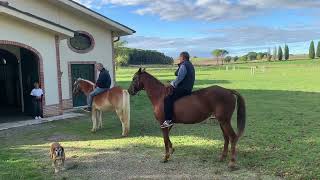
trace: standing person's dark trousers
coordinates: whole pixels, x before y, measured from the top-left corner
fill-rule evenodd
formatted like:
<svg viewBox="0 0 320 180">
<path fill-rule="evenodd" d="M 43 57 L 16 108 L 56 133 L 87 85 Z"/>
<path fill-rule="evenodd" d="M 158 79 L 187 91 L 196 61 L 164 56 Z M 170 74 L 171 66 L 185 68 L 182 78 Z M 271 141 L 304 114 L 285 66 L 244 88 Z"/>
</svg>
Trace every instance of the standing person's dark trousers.
<svg viewBox="0 0 320 180">
<path fill-rule="evenodd" d="M 41 117 L 41 98 L 32 97 L 33 109 L 34 110 L 33 113 L 34 117 Z"/>
<path fill-rule="evenodd" d="M 174 102 L 181 98 L 185 96 L 187 96 L 191 94 L 191 92 L 184 89 L 178 88 L 174 88 L 172 94 L 165 97 L 164 101 L 164 105 L 165 119 L 168 120 L 172 120 L 174 111 Z"/>
</svg>

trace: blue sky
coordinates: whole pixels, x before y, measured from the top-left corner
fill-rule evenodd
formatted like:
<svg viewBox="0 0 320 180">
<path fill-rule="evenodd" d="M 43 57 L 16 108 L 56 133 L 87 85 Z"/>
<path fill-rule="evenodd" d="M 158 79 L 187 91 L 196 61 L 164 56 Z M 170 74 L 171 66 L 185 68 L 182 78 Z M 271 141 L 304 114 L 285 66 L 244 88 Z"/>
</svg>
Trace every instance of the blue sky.
<svg viewBox="0 0 320 180">
<path fill-rule="evenodd" d="M 266 51 L 280 45 L 288 44 L 292 54 L 298 54 L 307 53 L 311 39 L 317 41 L 320 39 L 320 0 L 75 0 L 86 6 L 112 19 L 131 27 L 137 31 L 135 35 L 122 38 L 129 42 L 127 46 L 136 48 L 157 50 L 171 56 L 176 57 L 180 51 L 189 51 L 192 56 L 208 57 L 213 49 L 220 48 L 224 48 L 228 50 L 231 55 L 241 55 L 251 51 Z"/>
</svg>

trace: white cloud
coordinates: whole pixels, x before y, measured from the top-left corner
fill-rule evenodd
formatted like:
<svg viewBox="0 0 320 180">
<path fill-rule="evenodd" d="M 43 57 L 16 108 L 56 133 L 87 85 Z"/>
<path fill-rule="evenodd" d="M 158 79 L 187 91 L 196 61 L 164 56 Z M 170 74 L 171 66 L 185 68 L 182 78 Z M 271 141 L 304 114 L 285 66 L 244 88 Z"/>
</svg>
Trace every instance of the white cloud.
<svg viewBox="0 0 320 180">
<path fill-rule="evenodd" d="M 265 49 L 272 46 L 287 43 L 305 42 L 320 37 L 320 28 L 316 27 L 304 28 L 302 25 L 290 28 L 278 28 L 255 26 L 232 28 L 214 29 L 209 31 L 205 34 L 198 38 L 166 38 L 139 36 L 131 36 L 126 38 L 129 43 L 128 46 L 131 47 L 145 49 L 152 49 L 162 51 L 174 57 L 180 51 L 187 50 L 196 55 L 200 56 L 208 56 L 211 50 L 217 48 L 225 48 L 236 54 L 245 52 L 251 49 Z M 202 21 L 222 21 L 228 19 L 233 19 L 244 18 L 275 9 L 296 9 L 309 8 L 310 11 L 299 11 L 308 13 L 302 15 L 310 15 L 315 17 L 319 17 L 320 0 L 76 0 L 89 7 L 93 7 L 98 8 L 105 5 L 116 6 L 130 6 L 134 8 L 134 13 L 141 15 L 153 15 L 158 16 L 162 19 L 172 21 L 182 19 L 190 19 Z"/>
<path fill-rule="evenodd" d="M 197 56 L 209 56 L 210 51 L 217 48 L 226 48 L 233 54 L 245 53 L 249 50 L 261 50 L 266 51 L 268 47 L 272 47 L 276 45 L 282 45 L 285 43 L 290 44 L 292 43 L 309 41 L 315 37 L 320 37 L 320 28 L 309 28 L 287 29 L 282 29 L 253 26 L 254 27 L 231 28 L 227 28 L 211 30 L 208 33 L 206 37 L 187 39 L 188 38 L 162 38 L 156 37 L 134 36 L 127 37 L 124 39 L 128 41 L 128 46 L 131 47 L 145 49 L 151 49 L 161 51 L 167 53 L 167 54 L 175 57 L 178 52 L 186 50 Z M 217 37 L 209 34 L 219 34 Z"/>
<path fill-rule="evenodd" d="M 75 0 L 89 7 L 93 7 L 97 8 L 106 5 L 131 6 L 135 6 L 136 8 L 135 13 L 142 15 L 156 15 L 165 20 L 170 20 L 187 19 L 187 18 L 211 21 L 221 20 L 226 19 L 235 19 L 247 17 L 254 14 L 260 13 L 264 10 L 269 10 L 275 8 L 282 8 L 286 9 L 291 8 L 311 8 L 320 9 L 320 0 Z"/>
</svg>

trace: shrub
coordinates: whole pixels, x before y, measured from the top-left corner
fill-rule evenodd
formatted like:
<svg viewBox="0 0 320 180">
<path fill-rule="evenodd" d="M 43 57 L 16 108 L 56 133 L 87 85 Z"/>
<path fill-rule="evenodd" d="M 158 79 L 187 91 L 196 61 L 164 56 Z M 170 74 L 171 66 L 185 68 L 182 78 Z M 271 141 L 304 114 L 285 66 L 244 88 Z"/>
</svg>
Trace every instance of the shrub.
<svg viewBox="0 0 320 180">
<path fill-rule="evenodd" d="M 129 61 L 129 59 L 128 55 L 118 55 L 116 58 L 116 65 L 119 66 L 127 66 Z"/>
</svg>

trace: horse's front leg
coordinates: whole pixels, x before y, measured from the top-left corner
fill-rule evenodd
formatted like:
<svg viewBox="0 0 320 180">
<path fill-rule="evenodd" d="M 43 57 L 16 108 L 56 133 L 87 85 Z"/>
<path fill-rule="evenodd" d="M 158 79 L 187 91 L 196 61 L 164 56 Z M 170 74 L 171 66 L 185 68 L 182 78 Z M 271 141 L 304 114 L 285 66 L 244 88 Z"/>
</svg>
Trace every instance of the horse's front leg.
<svg viewBox="0 0 320 180">
<path fill-rule="evenodd" d="M 164 140 L 165 148 L 165 154 L 163 160 L 164 163 L 168 161 L 170 157 L 171 154 L 173 153 L 172 144 L 169 138 L 169 129 L 167 128 L 166 128 L 162 129 L 162 131 Z"/>
<path fill-rule="evenodd" d="M 176 150 L 174 149 L 170 139 L 169 137 L 169 152 L 171 156 L 174 152 Z M 171 126 L 171 128 L 170 126 L 168 130 L 169 132 L 167 133 L 170 133 L 170 129 L 171 130 L 173 126 Z"/>
</svg>

